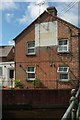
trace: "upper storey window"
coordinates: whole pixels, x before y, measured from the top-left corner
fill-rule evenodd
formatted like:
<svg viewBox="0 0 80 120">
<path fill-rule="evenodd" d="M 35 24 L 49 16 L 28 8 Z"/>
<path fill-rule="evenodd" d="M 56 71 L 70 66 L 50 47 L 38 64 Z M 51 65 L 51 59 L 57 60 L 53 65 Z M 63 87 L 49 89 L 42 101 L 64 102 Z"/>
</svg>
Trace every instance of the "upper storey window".
<svg viewBox="0 0 80 120">
<path fill-rule="evenodd" d="M 28 42 L 27 45 L 27 55 L 34 55 L 35 53 L 35 42 L 33 40 L 32 42 Z"/>
<path fill-rule="evenodd" d="M 58 43 L 58 52 L 68 52 L 68 40 L 64 39 L 65 40 L 59 40 Z"/>
</svg>

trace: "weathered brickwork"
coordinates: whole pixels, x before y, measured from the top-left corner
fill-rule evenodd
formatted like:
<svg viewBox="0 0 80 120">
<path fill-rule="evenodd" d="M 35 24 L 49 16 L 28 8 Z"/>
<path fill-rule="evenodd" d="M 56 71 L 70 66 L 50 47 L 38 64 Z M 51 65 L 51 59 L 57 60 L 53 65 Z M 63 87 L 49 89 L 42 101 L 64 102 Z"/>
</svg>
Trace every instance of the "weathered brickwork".
<svg viewBox="0 0 80 120">
<path fill-rule="evenodd" d="M 16 79 L 20 79 L 25 85 L 29 87 L 33 87 L 34 86 L 32 82 L 27 81 L 27 79 L 26 70 L 27 66 L 35 66 L 36 70 L 36 78 L 40 79 L 43 83 L 45 87 L 56 89 L 58 88 L 60 89 L 65 88 L 74 88 L 77 83 L 78 77 L 78 73 L 79 69 L 78 68 L 79 64 L 78 57 L 79 52 L 78 47 L 78 28 L 56 17 L 53 17 L 49 14 L 45 12 L 40 16 L 41 17 L 36 20 L 26 29 L 16 38 L 15 43 L 15 55 L 16 75 Z M 32 56 L 26 55 L 26 50 L 27 42 L 31 41 L 35 41 L 35 24 L 40 22 L 55 21 L 53 20 L 57 20 L 58 24 L 58 41 L 63 38 L 68 39 L 68 41 L 69 53 L 58 53 L 58 49 L 57 51 L 58 46 L 56 44 L 56 46 L 38 47 L 36 49 L 36 54 Z M 69 67 L 69 81 L 67 82 L 62 82 L 58 80 L 58 72 L 57 72 L 59 64 L 60 65 L 68 65 Z"/>
</svg>

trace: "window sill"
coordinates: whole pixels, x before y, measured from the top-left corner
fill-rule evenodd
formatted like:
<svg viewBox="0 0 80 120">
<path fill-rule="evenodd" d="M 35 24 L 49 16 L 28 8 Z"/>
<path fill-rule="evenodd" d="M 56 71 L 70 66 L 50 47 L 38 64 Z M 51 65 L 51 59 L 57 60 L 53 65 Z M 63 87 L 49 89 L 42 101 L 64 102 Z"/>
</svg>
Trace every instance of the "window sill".
<svg viewBox="0 0 80 120">
<path fill-rule="evenodd" d="M 26 56 L 36 56 L 36 54 L 26 54 Z"/>
<path fill-rule="evenodd" d="M 58 55 L 61 54 L 70 54 L 70 52 L 69 51 L 65 52 L 59 52 L 58 50 Z"/>
<path fill-rule="evenodd" d="M 58 82 L 67 83 L 69 83 L 69 80 L 58 80 Z"/>
<path fill-rule="evenodd" d="M 27 80 L 27 82 L 34 82 L 36 80 Z"/>
</svg>

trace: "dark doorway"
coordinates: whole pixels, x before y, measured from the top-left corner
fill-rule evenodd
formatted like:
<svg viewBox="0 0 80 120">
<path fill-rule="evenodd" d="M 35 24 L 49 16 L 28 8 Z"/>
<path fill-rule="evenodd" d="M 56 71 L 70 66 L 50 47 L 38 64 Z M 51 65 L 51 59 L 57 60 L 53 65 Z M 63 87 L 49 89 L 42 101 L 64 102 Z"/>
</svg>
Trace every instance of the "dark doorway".
<svg viewBox="0 0 80 120">
<path fill-rule="evenodd" d="M 9 72 L 9 77 L 10 79 L 14 78 L 14 70 L 12 68 Z"/>
</svg>

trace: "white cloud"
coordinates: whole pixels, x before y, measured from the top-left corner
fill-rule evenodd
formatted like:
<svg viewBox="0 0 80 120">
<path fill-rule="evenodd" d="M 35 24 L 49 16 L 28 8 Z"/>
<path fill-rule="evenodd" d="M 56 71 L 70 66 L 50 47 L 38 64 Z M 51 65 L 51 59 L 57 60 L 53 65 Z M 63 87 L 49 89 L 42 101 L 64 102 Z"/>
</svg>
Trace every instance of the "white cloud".
<svg viewBox="0 0 80 120">
<path fill-rule="evenodd" d="M 20 24 L 26 24 L 26 23 L 28 20 L 28 16 L 27 15 L 23 15 L 21 19 L 20 17 L 18 20 Z"/>
<path fill-rule="evenodd" d="M 68 3 L 64 4 L 60 6 L 61 5 L 57 6 L 57 9 L 59 12 L 58 16 L 63 19 L 77 26 L 78 26 L 78 20 L 79 16 L 78 11 L 78 4 L 75 4 L 70 10 L 69 8 L 71 7 L 67 5 L 69 5 L 69 1 Z M 73 3 L 72 4 L 73 6 Z M 68 10 L 69 9 L 69 12 Z M 62 10 L 63 10 L 63 11 L 62 12 Z M 66 12 L 66 10 L 67 10 L 67 11 Z"/>
<path fill-rule="evenodd" d="M 6 20 L 9 24 L 11 21 L 14 16 L 14 14 L 8 13 L 5 15 L 6 19 Z"/>
<path fill-rule="evenodd" d="M 42 5 L 40 7 L 38 3 L 40 2 L 36 3 L 38 2 L 34 3 L 30 3 L 28 7 L 28 11 L 29 11 L 31 17 L 34 18 L 38 17 L 39 15 L 40 14 L 43 12 L 44 12 L 44 9 L 45 11 L 48 6 L 48 3 L 45 3 Z M 39 12 L 40 12 L 40 13 L 39 13 Z"/>
<path fill-rule="evenodd" d="M 43 5 L 39 7 L 40 6 L 36 4 L 31 2 L 27 7 L 23 16 L 20 18 L 18 20 L 20 24 L 24 24 L 28 22 L 30 22 L 30 20 L 32 20 L 36 19 L 39 15 L 40 14 L 43 12 L 44 12 L 44 9 L 45 11 L 48 6 L 48 4 L 46 3 Z M 39 13 L 39 11 L 40 11 L 40 12 Z"/>
<path fill-rule="evenodd" d="M 23 13 L 22 17 L 18 18 L 18 20 L 17 21 L 21 24 L 27 24 L 28 21 L 29 23 L 33 20 L 37 18 L 39 15 L 40 14 L 46 10 L 47 6 L 48 8 L 48 3 L 46 2 L 51 1 L 52 3 L 52 0 L 37 0 L 39 1 L 35 0 L 34 1 L 36 2 L 30 2 L 30 3 L 26 8 L 24 14 Z M 71 22 L 73 24 L 77 25 L 80 17 L 78 19 L 78 14 L 77 10 L 78 12 L 78 7 L 75 7 L 78 5 L 74 6 L 72 7 L 74 8 L 70 8 L 72 9 L 68 11 L 70 12 L 65 13 L 61 16 L 58 17 L 62 17 L 60 18 L 65 19 L 67 21 Z M 4 0 L 2 1 L 6 1 L 6 2 L 3 2 L 2 7 L 3 8 L 0 8 L 1 9 L 4 9 L 2 10 L 7 9 L 17 9 L 18 8 L 15 2 L 14 1 L 18 2 L 16 1 L 18 0 Z M 8 23 L 12 18 L 14 16 L 12 14 L 10 15 L 7 14 L 6 17 Z M 61 4 L 57 6 L 57 10 L 60 11 L 63 9 L 64 5 L 61 5 Z M 66 7 L 68 3 L 69 4 L 70 0 L 69 2 L 66 1 L 68 0 L 56 0 L 56 2 L 60 2 L 59 3 L 63 1 L 66 2 Z M 39 6 L 39 3 L 45 3 L 43 5 Z M 10 2 L 8 4 L 7 1 Z M 80 0 L 76 0 L 78 1 Z M 1 3 L 0 5 L 1 7 Z M 39 12 L 40 9 L 40 13 Z M 10 20 L 9 18 L 10 16 Z"/>
<path fill-rule="evenodd" d="M 62 16 L 60 16 L 63 19 L 75 25 L 78 26 L 79 23 L 79 19 L 80 17 L 78 16 L 78 3 L 75 4 L 74 6 L 73 5 L 74 3 L 71 4 L 71 9 L 69 11 L 66 12 L 63 12 Z M 45 3 L 43 5 L 39 6 L 39 5 L 36 5 L 34 3 L 30 3 L 28 7 L 28 12 L 30 13 L 31 18 L 35 19 L 37 17 L 39 16 L 39 10 L 40 10 L 40 14 L 48 7 L 48 3 Z M 67 9 L 69 9 L 70 6 L 69 6 L 70 3 L 69 2 L 67 2 L 66 3 L 62 5 L 62 4 L 60 4 L 58 3 L 59 6 L 57 8 L 58 11 L 61 11 L 62 9 L 66 7 L 65 11 Z M 39 1 L 42 1 L 40 0 L 38 1 L 39 4 Z M 54 2 L 53 2 L 54 3 Z M 56 7 L 56 6 L 55 6 Z M 67 7 L 66 7 L 67 6 Z M 72 6 L 73 6 L 73 7 Z"/>
<path fill-rule="evenodd" d="M 0 4 L 0 10 L 4 10 L 7 9 L 11 10 L 12 9 L 18 9 L 19 6 L 17 5 L 16 4 L 13 0 L 9 0 L 9 2 L 6 0 L 4 1 L 6 2 L 2 1 Z"/>
<path fill-rule="evenodd" d="M 9 40 L 8 43 L 8 45 L 14 45 L 14 41 Z"/>
<path fill-rule="evenodd" d="M 77 26 L 78 26 L 78 16 L 73 13 L 68 14 L 70 13 L 68 13 L 66 14 L 61 18 L 63 19 Z"/>
</svg>

